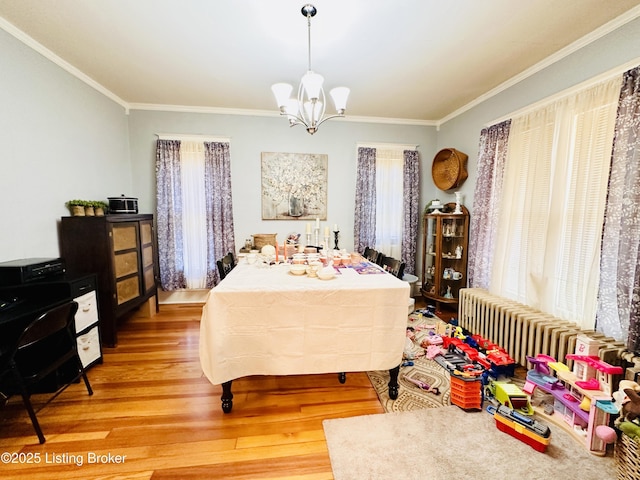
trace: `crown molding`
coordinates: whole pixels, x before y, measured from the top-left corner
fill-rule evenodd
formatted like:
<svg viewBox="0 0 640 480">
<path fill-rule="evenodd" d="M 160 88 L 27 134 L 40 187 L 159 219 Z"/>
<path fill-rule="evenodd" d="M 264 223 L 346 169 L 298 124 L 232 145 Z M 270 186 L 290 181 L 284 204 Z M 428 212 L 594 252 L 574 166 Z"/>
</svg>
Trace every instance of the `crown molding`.
<svg viewBox="0 0 640 480">
<path fill-rule="evenodd" d="M 130 110 L 137 110 L 160 111 L 190 113 L 199 113 L 229 115 L 255 116 L 274 117 L 281 117 L 278 111 L 270 110 L 232 109 L 231 108 L 209 107 L 177 105 L 155 104 L 131 103 L 129 106 Z M 360 116 L 348 116 L 331 119 L 337 121 L 367 123 L 390 124 L 428 126 L 436 126 L 436 122 L 428 120 Z"/>
</svg>

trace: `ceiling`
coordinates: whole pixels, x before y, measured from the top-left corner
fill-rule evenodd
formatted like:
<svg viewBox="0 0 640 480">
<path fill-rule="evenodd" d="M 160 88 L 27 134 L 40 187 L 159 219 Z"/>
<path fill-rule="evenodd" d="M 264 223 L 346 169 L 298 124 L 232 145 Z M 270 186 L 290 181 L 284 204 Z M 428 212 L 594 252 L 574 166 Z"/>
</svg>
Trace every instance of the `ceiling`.
<svg viewBox="0 0 640 480">
<path fill-rule="evenodd" d="M 532 73 L 640 15 L 640 0 L 318 0 L 312 1 L 319 13 L 311 20 L 312 69 L 325 76 L 325 89 L 343 85 L 352 88 L 346 113 L 349 118 L 374 117 L 412 123 L 437 124 L 474 102 Z M 296 88 L 307 67 L 307 23 L 300 10 L 305 1 L 279 0 L 0 0 L 0 26 L 128 108 L 159 108 L 256 114 L 278 114 L 270 87 L 273 83 L 288 82 Z"/>
</svg>

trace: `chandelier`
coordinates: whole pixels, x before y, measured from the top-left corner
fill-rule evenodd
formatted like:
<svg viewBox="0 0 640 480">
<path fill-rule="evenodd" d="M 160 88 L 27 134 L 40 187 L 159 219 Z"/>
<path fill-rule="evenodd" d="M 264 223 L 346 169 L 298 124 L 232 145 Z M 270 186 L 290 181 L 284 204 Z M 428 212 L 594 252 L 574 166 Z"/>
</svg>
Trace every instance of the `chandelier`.
<svg viewBox="0 0 640 480">
<path fill-rule="evenodd" d="M 324 121 L 337 117 L 344 117 L 347 99 L 350 92 L 348 87 L 336 87 L 329 92 L 333 100 L 337 114 L 325 116 L 326 102 L 323 87 L 324 78 L 311 70 L 311 18 L 316 15 L 317 10 L 312 4 L 307 4 L 302 7 L 301 14 L 307 18 L 308 30 L 308 72 L 303 76 L 298 89 L 297 99 L 289 97 L 293 89 L 292 85 L 284 83 L 277 83 L 271 87 L 276 99 L 281 115 L 287 116 L 290 126 L 303 125 L 309 133 L 313 135 Z"/>
</svg>

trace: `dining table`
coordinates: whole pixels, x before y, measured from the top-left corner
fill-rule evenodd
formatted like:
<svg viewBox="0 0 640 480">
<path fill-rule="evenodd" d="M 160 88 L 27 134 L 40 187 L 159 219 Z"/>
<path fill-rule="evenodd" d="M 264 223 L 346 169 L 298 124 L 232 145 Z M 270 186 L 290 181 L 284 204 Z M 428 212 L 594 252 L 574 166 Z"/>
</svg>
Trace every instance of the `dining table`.
<svg viewBox="0 0 640 480">
<path fill-rule="evenodd" d="M 398 373 L 406 338 L 407 312 L 410 290 L 408 283 L 385 271 L 380 267 L 361 258 L 350 264 L 333 267 L 335 274 L 331 279 L 322 279 L 314 275 L 293 275 L 288 262 L 257 262 L 250 264 L 243 258 L 208 294 L 201 316 L 199 353 L 202 370 L 212 385 L 222 385 L 222 411 L 230 413 L 233 405 L 231 386 L 234 379 L 256 375 L 292 375 L 337 373 L 339 382 L 345 383 L 347 372 L 386 370 L 390 371 L 389 394 L 393 400 L 398 396 Z"/>
</svg>

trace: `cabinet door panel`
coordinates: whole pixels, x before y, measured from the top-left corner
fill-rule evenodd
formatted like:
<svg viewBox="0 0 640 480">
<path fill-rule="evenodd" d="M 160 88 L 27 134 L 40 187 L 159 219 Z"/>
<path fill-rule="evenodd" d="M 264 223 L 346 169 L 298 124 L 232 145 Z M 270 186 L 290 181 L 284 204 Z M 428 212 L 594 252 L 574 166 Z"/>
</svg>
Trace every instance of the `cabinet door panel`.
<svg viewBox="0 0 640 480">
<path fill-rule="evenodd" d="M 117 299 L 118 305 L 122 304 L 128 301 L 136 298 L 140 296 L 139 283 L 139 279 L 137 276 L 118 281 L 116 284 L 117 295 Z"/>
<path fill-rule="evenodd" d="M 153 265 L 153 247 L 150 245 L 146 245 L 148 246 L 143 247 L 142 254 L 143 264 L 143 268 L 145 268 Z"/>
<path fill-rule="evenodd" d="M 155 278 L 153 268 L 150 268 L 144 271 L 144 289 L 145 293 L 152 289 L 154 287 L 155 283 Z"/>
<path fill-rule="evenodd" d="M 114 258 L 115 270 L 116 278 L 118 278 L 138 272 L 138 255 L 136 251 L 120 254 L 115 255 Z"/>
<path fill-rule="evenodd" d="M 150 222 L 141 222 L 140 226 L 141 232 L 141 240 L 142 244 L 148 244 L 152 243 L 152 226 Z"/>
<path fill-rule="evenodd" d="M 113 232 L 113 239 L 114 251 L 117 252 L 122 250 L 133 249 L 137 248 L 137 229 L 135 223 L 130 225 L 114 225 L 112 230 Z"/>
</svg>

